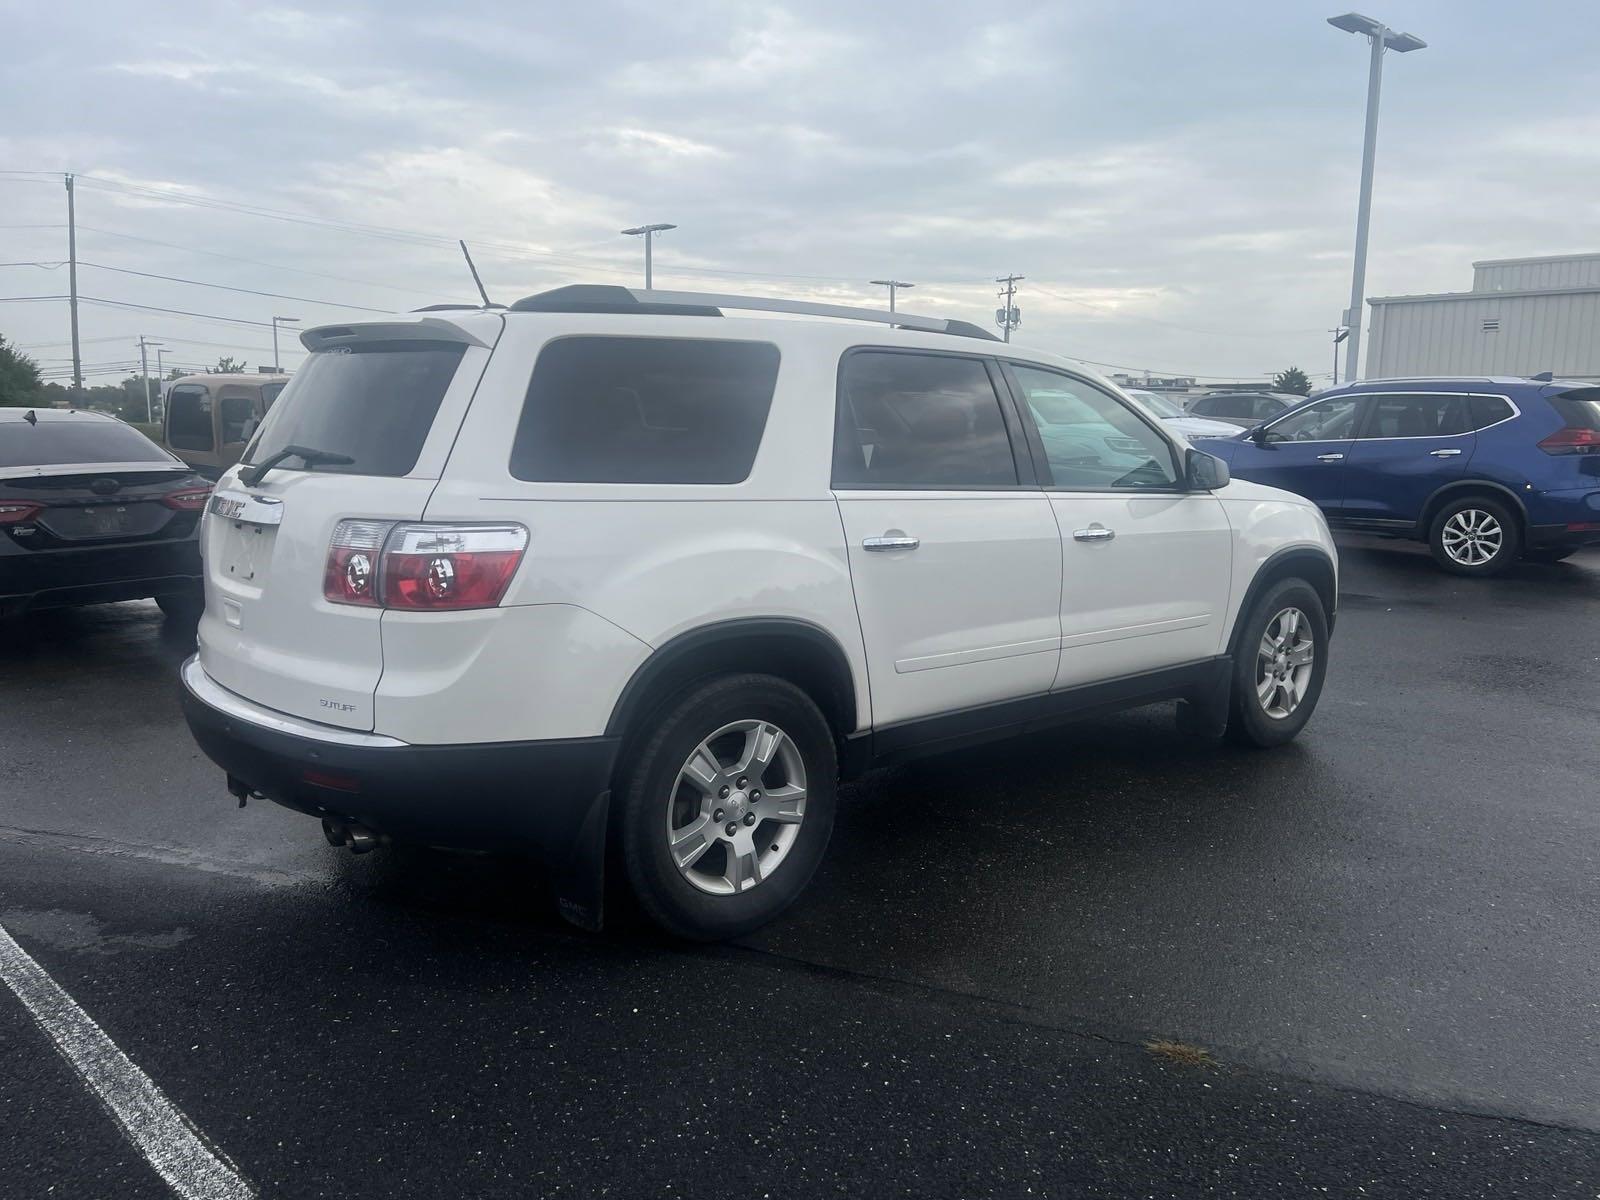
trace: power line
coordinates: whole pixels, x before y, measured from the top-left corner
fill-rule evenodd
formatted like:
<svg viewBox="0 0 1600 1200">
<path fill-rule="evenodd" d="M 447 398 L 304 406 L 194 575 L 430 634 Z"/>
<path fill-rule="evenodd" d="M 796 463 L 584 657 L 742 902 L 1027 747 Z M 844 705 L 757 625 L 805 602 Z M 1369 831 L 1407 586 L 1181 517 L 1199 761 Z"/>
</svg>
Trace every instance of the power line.
<svg viewBox="0 0 1600 1200">
<path fill-rule="evenodd" d="M 155 312 L 192 318 L 207 321 L 236 324 L 269 329 L 271 323 L 195 312 L 80 295 L 80 302 L 110 307 Z M 65 297 L 54 297 L 59 300 Z"/>
<path fill-rule="evenodd" d="M 112 266 L 80 260 L 80 266 L 124 274 L 270 298 L 292 300 L 297 302 L 351 309 L 370 313 L 389 314 L 393 310 L 369 307 L 321 299 L 310 298 L 200 281 L 179 277 Z"/>
</svg>

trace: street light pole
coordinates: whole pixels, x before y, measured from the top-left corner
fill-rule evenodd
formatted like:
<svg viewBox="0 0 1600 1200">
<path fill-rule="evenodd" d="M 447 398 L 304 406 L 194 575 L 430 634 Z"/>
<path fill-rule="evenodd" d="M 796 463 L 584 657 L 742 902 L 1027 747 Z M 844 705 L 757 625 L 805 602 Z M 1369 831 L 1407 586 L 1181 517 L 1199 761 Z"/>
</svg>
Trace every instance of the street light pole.
<svg viewBox="0 0 1600 1200">
<path fill-rule="evenodd" d="M 1328 23 L 1346 32 L 1367 36 L 1370 44 L 1369 74 L 1364 141 L 1350 307 L 1343 322 L 1349 329 L 1346 366 L 1347 381 L 1354 382 L 1359 374 L 1359 357 L 1363 316 L 1365 276 L 1383 58 L 1386 48 L 1405 53 L 1426 47 L 1426 42 L 1410 33 L 1397 33 L 1374 19 L 1356 12 L 1328 18 Z"/>
<path fill-rule="evenodd" d="M 625 236 L 643 236 L 645 247 L 645 290 L 651 290 L 653 286 L 652 257 L 652 240 L 654 234 L 678 228 L 672 223 L 657 223 L 628 228 L 620 231 Z"/>
<path fill-rule="evenodd" d="M 273 367 L 274 373 L 281 373 L 279 358 L 278 328 L 280 324 L 298 323 L 300 319 L 295 317 L 273 316 L 272 321 L 273 351 Z"/>
<path fill-rule="evenodd" d="M 147 424 L 153 423 L 151 393 L 148 369 L 148 360 L 147 349 L 153 347 L 161 347 L 160 343 L 149 342 L 142 334 L 139 339 L 141 359 L 141 375 L 143 380 L 147 413 L 146 420 Z"/>
<path fill-rule="evenodd" d="M 886 286 L 889 290 L 889 312 L 896 312 L 896 293 L 898 289 L 909 289 L 915 286 L 914 283 L 892 279 L 876 279 L 868 282 L 876 286 Z"/>
</svg>

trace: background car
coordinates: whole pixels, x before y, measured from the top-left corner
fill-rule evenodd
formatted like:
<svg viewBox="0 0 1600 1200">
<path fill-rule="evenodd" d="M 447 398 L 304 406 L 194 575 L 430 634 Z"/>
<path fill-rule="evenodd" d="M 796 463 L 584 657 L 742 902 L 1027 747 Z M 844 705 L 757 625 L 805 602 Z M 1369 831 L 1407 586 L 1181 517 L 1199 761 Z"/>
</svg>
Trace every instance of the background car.
<svg viewBox="0 0 1600 1200">
<path fill-rule="evenodd" d="M 1583 383 L 1517 378 L 1368 380 L 1330 391 L 1234 440 L 1207 443 L 1207 451 L 1228 461 L 1235 475 L 1299 493 L 1320 505 L 1331 525 L 1426 540 L 1441 568 L 1465 575 L 1491 575 L 1510 567 L 1519 557 L 1556 562 L 1584 546 L 1600 544 L 1600 387 Z"/>
<path fill-rule="evenodd" d="M 202 575 L 196 532 L 211 484 L 137 430 L 111 416 L 83 411 L 0 408 L 0 616 L 16 615 L 29 610 L 154 597 L 169 617 L 196 620 L 203 605 Z"/>
<path fill-rule="evenodd" d="M 1282 414 L 1303 401 L 1304 397 L 1292 394 L 1261 392 L 1225 392 L 1198 397 L 1187 406 L 1188 416 L 1209 418 L 1241 428 L 1248 428 Z"/>
<path fill-rule="evenodd" d="M 1233 423 L 1188 414 L 1176 400 L 1156 392 L 1140 389 L 1123 389 L 1131 396 L 1143 403 L 1150 411 L 1167 425 L 1190 439 L 1229 437 L 1238 435 L 1239 427 Z"/>
<path fill-rule="evenodd" d="M 192 374 L 174 381 L 165 389 L 164 446 L 200 474 L 213 481 L 238 461 L 251 436 L 288 382 L 286 374 Z"/>
</svg>

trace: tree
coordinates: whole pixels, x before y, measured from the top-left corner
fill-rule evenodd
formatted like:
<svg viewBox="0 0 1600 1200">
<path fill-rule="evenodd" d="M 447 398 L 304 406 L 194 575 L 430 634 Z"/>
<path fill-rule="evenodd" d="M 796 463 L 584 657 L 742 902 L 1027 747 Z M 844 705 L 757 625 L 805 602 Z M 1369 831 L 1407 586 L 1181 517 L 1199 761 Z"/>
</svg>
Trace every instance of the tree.
<svg viewBox="0 0 1600 1200">
<path fill-rule="evenodd" d="M 4 337 L 0 335 L 0 406 L 23 407 L 34 406 L 41 403 L 40 390 L 42 383 L 37 365 L 32 359 L 6 344 Z"/>
<path fill-rule="evenodd" d="M 1274 376 L 1273 385 L 1275 391 L 1304 396 L 1309 394 L 1311 389 L 1310 380 L 1303 370 L 1296 366 L 1292 366 Z"/>
<path fill-rule="evenodd" d="M 245 373 L 247 364 L 242 360 L 236 360 L 231 356 L 222 356 L 212 369 L 213 373 L 222 374 Z"/>
</svg>

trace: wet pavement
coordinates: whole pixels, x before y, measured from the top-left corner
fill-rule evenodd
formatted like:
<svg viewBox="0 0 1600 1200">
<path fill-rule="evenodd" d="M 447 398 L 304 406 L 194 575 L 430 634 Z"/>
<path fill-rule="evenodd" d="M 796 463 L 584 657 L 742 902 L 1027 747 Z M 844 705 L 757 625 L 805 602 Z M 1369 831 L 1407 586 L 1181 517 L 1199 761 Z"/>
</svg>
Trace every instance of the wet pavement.
<svg viewBox="0 0 1600 1200">
<path fill-rule="evenodd" d="M 599 938 L 564 926 L 522 863 L 398 848 L 358 858 L 326 846 L 314 821 L 264 803 L 238 810 L 183 729 L 174 674 L 188 647 L 145 603 L 42 616 L 0 630 L 0 922 L 263 1196 L 1254 1195 L 1322 1190 L 1351 1195 L 1600 1196 L 1600 553 L 1482 583 L 1439 574 L 1419 546 L 1356 538 L 1343 542 L 1344 595 L 1322 707 L 1298 743 L 1252 753 L 1185 740 L 1161 707 L 877 773 L 846 790 L 830 855 L 806 899 L 777 924 L 735 947 L 684 948 L 625 919 Z M 0 1196 L 170 1194 L 11 993 L 0 988 Z M 1213 1065 L 1178 1066 L 1143 1048 L 1161 1037 L 1207 1049 Z"/>
</svg>

